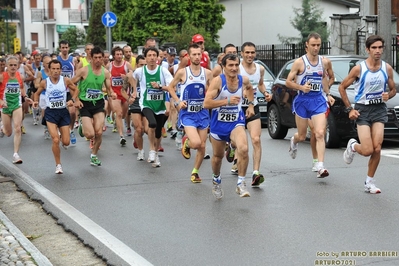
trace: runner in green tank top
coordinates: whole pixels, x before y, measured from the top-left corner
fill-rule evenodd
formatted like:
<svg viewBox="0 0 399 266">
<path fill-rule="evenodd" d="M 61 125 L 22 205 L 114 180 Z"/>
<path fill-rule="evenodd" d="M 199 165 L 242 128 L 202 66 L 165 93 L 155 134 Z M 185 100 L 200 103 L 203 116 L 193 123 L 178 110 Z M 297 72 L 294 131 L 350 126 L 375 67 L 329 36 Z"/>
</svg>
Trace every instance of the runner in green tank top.
<svg viewBox="0 0 399 266">
<path fill-rule="evenodd" d="M 75 107 L 80 109 L 81 123 L 79 127 L 79 134 L 89 139 L 94 139 L 90 164 L 94 166 L 101 166 L 101 161 L 97 158 L 97 154 L 102 141 L 102 126 L 105 118 L 103 93 L 102 89 L 104 83 L 106 91 L 113 99 L 116 98 L 116 94 L 112 90 L 110 86 L 110 72 L 102 66 L 104 54 L 103 50 L 99 47 L 94 47 L 91 51 L 91 62 L 88 66 L 78 69 L 75 76 L 71 81 L 74 83 L 80 82 L 79 86 L 72 98 L 75 103 Z"/>
</svg>

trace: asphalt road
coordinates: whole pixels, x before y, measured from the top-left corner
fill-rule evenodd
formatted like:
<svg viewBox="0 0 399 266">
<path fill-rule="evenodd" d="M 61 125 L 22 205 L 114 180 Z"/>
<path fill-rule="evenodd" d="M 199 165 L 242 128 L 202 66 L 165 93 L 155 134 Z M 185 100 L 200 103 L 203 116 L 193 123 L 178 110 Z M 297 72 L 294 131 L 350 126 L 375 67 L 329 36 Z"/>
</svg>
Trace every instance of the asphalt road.
<svg viewBox="0 0 399 266">
<path fill-rule="evenodd" d="M 357 155 L 350 167 L 341 160 L 344 148 L 327 150 L 325 164 L 331 175 L 324 179 L 317 179 L 315 173 L 311 172 L 312 163 L 309 143 L 300 143 L 296 160 L 291 159 L 288 153 L 289 138 L 295 130 L 290 130 L 286 140 L 271 140 L 264 128 L 262 134 L 263 156 L 260 170 L 267 178 L 260 188 L 249 188 L 251 198 L 241 198 L 235 193 L 236 177 L 230 174 L 231 164 L 224 160 L 222 168 L 222 186 L 225 194 L 222 200 L 216 200 L 211 193 L 211 173 L 210 160 L 205 160 L 200 171 L 203 184 L 192 184 L 189 179 L 194 159 L 185 160 L 169 138 L 162 141 L 165 151 L 160 158 L 163 167 L 153 168 L 149 163 L 136 161 L 137 152 L 132 146 L 130 137 L 127 147 L 120 147 L 118 134 L 111 132 L 110 127 L 105 133 L 99 156 L 102 167 L 90 167 L 88 142 L 79 137 L 76 146 L 62 151 L 63 175 L 54 175 L 55 165 L 51 150 L 51 140 L 44 140 L 42 126 L 32 126 L 30 115 L 25 122 L 27 133 L 23 138 L 20 154 L 24 162 L 18 167 L 43 186 L 64 200 L 154 265 L 320 265 L 319 261 L 334 260 L 341 265 L 399 265 L 399 204 L 399 197 L 397 181 L 397 165 L 399 157 L 397 142 L 389 142 L 384 145 L 383 156 L 376 177 L 376 184 L 383 192 L 377 196 L 364 193 L 363 185 L 366 175 L 367 159 Z M 12 138 L 2 138 L 0 142 L 0 154 L 12 161 Z M 249 184 L 252 167 L 252 158 L 247 175 Z M 208 141 L 207 152 L 212 150 Z M 394 253 L 372 253 L 383 251 Z M 146 156 L 149 147 L 146 143 Z"/>
</svg>

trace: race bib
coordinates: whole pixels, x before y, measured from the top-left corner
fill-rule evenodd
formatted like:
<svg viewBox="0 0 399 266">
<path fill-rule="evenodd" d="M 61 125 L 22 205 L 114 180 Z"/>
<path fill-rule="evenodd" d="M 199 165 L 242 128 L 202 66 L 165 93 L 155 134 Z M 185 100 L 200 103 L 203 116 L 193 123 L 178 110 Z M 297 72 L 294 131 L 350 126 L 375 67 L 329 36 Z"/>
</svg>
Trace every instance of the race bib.
<svg viewBox="0 0 399 266">
<path fill-rule="evenodd" d="M 65 77 L 66 78 L 72 78 L 72 72 L 70 71 L 63 71 L 65 72 L 61 72 L 61 76 Z"/>
<path fill-rule="evenodd" d="M 64 98 L 62 97 L 50 97 L 49 100 L 50 105 L 50 109 L 55 109 L 64 108 L 66 106 L 65 103 Z"/>
<path fill-rule="evenodd" d="M 365 105 L 379 104 L 383 102 L 382 97 L 382 92 L 377 92 L 373 93 L 366 93 L 366 96 Z"/>
<path fill-rule="evenodd" d="M 228 108 L 224 107 L 220 107 L 218 114 L 218 121 L 225 122 L 234 122 L 238 121 L 239 112 L 238 107 Z"/>
<path fill-rule="evenodd" d="M 92 89 L 87 89 L 86 95 L 86 99 L 91 100 L 96 100 L 100 99 L 103 93 L 101 92 L 103 91 Z"/>
<path fill-rule="evenodd" d="M 202 110 L 203 108 L 203 101 L 199 100 L 192 100 L 188 102 L 188 104 L 187 108 L 188 112 L 198 112 Z"/>
<path fill-rule="evenodd" d="M 111 84 L 113 87 L 117 86 L 121 86 L 123 85 L 123 81 L 122 77 L 112 77 L 112 81 Z"/>
<path fill-rule="evenodd" d="M 19 87 L 7 87 L 6 90 L 6 92 L 4 93 L 9 94 L 18 94 L 20 91 Z"/>
<path fill-rule="evenodd" d="M 310 90 L 312 91 L 316 91 L 314 92 L 320 91 L 322 87 L 321 80 L 320 78 L 316 79 L 310 79 L 306 82 L 310 81 L 311 82 L 310 85 Z"/>
<path fill-rule="evenodd" d="M 147 100 L 150 101 L 160 101 L 164 100 L 164 92 L 161 90 L 153 90 L 151 89 L 147 91 Z"/>
</svg>

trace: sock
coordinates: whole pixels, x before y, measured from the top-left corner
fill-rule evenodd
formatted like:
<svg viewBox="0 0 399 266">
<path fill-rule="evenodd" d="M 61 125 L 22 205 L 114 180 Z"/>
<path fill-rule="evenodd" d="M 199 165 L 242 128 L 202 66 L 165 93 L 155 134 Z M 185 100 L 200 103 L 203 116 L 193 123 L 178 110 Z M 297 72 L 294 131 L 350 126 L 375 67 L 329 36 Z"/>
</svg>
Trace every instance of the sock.
<svg viewBox="0 0 399 266">
<path fill-rule="evenodd" d="M 316 159 L 313 159 L 313 163 L 317 163 L 318 161 L 317 157 Z"/>
<path fill-rule="evenodd" d="M 14 153 L 13 156 L 19 155 L 18 154 L 18 153 Z"/>
<path fill-rule="evenodd" d="M 91 158 L 96 157 L 96 155 L 92 154 L 91 153 Z"/>
<path fill-rule="evenodd" d="M 254 170 L 253 173 L 253 175 L 258 175 L 259 173 L 259 171 L 258 170 Z"/>
<path fill-rule="evenodd" d="M 199 174 L 198 173 L 198 169 L 194 168 L 193 167 L 192 174 L 195 173 Z"/>
<path fill-rule="evenodd" d="M 241 184 L 244 180 L 245 182 L 245 177 L 239 176 L 238 175 L 237 185 Z"/>
<path fill-rule="evenodd" d="M 316 167 L 317 169 L 321 169 L 325 167 L 324 166 L 323 162 L 317 162 Z"/>
<path fill-rule="evenodd" d="M 373 178 L 368 176 L 367 175 L 366 183 L 372 182 L 373 180 Z"/>
<path fill-rule="evenodd" d="M 353 152 L 356 152 L 355 147 L 356 142 L 355 142 L 351 144 L 351 148 Z"/>
<path fill-rule="evenodd" d="M 220 174 L 218 175 L 213 174 L 213 181 L 215 181 L 219 183 L 221 182 L 221 179 Z"/>
</svg>

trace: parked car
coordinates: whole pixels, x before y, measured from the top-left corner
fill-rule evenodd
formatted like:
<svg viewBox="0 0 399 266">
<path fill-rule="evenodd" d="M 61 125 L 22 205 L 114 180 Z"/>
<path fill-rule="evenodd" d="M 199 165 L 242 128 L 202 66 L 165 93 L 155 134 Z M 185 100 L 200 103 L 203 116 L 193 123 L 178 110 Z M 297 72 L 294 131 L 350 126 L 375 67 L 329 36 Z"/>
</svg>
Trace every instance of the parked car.
<svg viewBox="0 0 399 266">
<path fill-rule="evenodd" d="M 345 107 L 338 90 L 339 85 L 348 74 L 351 69 L 367 58 L 355 55 L 340 55 L 338 56 L 327 56 L 331 61 L 335 77 L 335 81 L 330 90 L 331 95 L 335 98 L 335 103 L 330 109 L 330 113 L 327 120 L 327 127 L 325 139 L 327 148 L 334 148 L 339 147 L 342 140 L 346 140 L 353 137 L 357 138 L 357 130 L 355 121 L 349 119 L 348 115 L 345 111 Z M 271 90 L 272 94 L 272 101 L 268 103 L 268 132 L 272 139 L 282 139 L 286 137 L 289 128 L 296 127 L 295 121 L 295 117 L 292 112 L 292 104 L 294 99 L 297 95 L 297 91 L 290 89 L 286 87 L 286 79 L 292 67 L 294 60 L 291 60 L 284 65 L 277 76 L 274 82 Z M 399 95 L 387 101 L 388 113 L 388 123 L 385 124 L 385 128 L 384 137 L 399 137 Z M 347 88 L 347 95 L 352 105 L 354 105 L 354 89 L 353 85 Z M 399 92 L 399 74 L 394 70 L 394 81 Z"/>
</svg>

